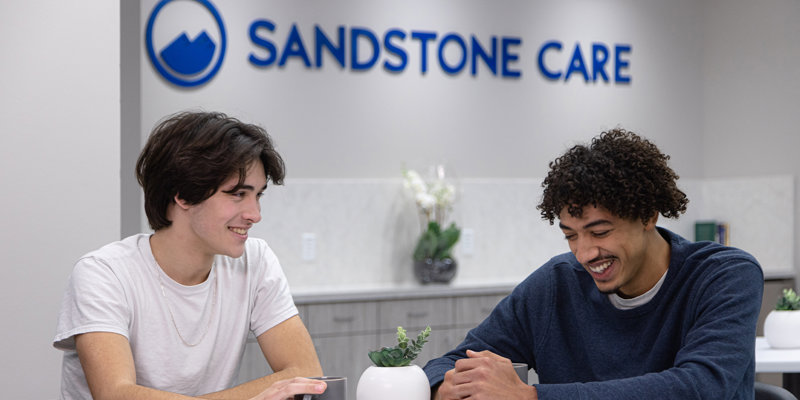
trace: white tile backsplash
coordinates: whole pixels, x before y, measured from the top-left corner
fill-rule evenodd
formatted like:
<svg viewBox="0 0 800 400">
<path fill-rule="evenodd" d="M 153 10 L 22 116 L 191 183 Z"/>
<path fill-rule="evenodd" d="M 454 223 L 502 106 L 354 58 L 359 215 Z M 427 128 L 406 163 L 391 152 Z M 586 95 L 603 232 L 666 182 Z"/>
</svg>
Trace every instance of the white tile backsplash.
<svg viewBox="0 0 800 400">
<path fill-rule="evenodd" d="M 750 252 L 760 261 L 766 272 L 794 272 L 793 248 L 794 244 L 794 180 L 792 176 L 777 176 L 773 177 L 716 179 L 705 182 L 703 186 L 703 214 L 712 219 L 730 223 L 730 242 L 732 246 L 739 247 Z"/>
<path fill-rule="evenodd" d="M 277 254 L 293 290 L 305 291 L 414 284 L 411 255 L 420 229 L 414 203 L 399 179 L 352 180 L 332 179 L 319 180 L 287 179 L 284 186 L 270 186 L 262 202 L 263 220 L 252 231 L 252 236 L 265 238 Z M 459 182 L 459 196 L 451 216 L 460 227 L 473 229 L 474 234 L 474 250 L 472 255 L 464 255 L 457 246 L 455 256 L 459 264 L 459 271 L 453 283 L 468 285 L 518 282 L 551 257 L 568 249 L 559 229 L 542 220 L 536 207 L 541 195 L 541 179 L 464 179 Z M 690 198 L 688 211 L 678 221 L 662 218 L 658 223 L 691 240 L 694 234 L 694 221 L 713 219 L 729 223 L 731 228 L 731 244 L 749 251 L 758 258 L 768 273 L 790 273 L 794 271 L 793 250 L 794 236 L 794 179 L 790 175 L 755 178 L 680 180 L 679 185 Z M 316 238 L 316 259 L 309 261 L 302 260 L 302 235 L 312 232 Z"/>
</svg>

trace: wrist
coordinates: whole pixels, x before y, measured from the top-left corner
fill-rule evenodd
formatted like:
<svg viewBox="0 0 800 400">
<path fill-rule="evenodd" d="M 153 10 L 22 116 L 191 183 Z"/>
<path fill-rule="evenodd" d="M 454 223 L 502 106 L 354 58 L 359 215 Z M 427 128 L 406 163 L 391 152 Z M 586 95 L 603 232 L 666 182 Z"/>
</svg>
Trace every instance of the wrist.
<svg viewBox="0 0 800 400">
<path fill-rule="evenodd" d="M 532 386 L 528 386 L 528 393 L 526 398 L 530 400 L 538 400 L 538 393 L 535 386 L 531 385 Z"/>
<path fill-rule="evenodd" d="M 430 399 L 433 400 L 441 400 L 441 396 L 439 395 L 438 390 L 441 385 L 441 381 L 440 383 L 435 385 L 431 387 L 431 394 Z"/>
</svg>

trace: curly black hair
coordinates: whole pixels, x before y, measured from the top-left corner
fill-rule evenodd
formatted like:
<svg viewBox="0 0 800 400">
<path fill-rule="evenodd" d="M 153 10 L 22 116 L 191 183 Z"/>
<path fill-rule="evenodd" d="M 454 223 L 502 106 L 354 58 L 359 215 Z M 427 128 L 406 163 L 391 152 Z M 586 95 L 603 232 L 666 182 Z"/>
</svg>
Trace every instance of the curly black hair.
<svg viewBox="0 0 800 400">
<path fill-rule="evenodd" d="M 548 220 L 552 225 L 565 206 L 572 217 L 581 217 L 584 206 L 601 206 L 620 218 L 631 220 L 639 219 L 645 224 L 658 213 L 668 218 L 677 218 L 686 211 L 688 200 L 684 192 L 678 189 L 676 182 L 679 176 L 666 164 L 670 157 L 662 153 L 654 144 L 632 132 L 620 128 L 604 132 L 592 139 L 590 146 L 577 145 L 549 164 L 550 171 L 542 184 L 544 190 L 541 202 L 536 208 L 540 210 L 542 218 Z"/>
</svg>

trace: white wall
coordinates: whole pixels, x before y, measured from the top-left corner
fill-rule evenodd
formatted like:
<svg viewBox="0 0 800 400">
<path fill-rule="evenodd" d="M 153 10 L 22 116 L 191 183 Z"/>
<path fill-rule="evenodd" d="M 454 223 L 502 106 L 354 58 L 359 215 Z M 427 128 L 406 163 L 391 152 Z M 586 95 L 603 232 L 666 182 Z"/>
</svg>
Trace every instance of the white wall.
<svg viewBox="0 0 800 400">
<path fill-rule="evenodd" d="M 0 177 L 3 192 L 0 198 L 0 253 L 3 257 L 0 311 L 3 321 L 0 331 L 0 397 L 11 399 L 55 399 L 58 394 L 61 354 L 51 346 L 61 296 L 73 264 L 81 254 L 119 237 L 120 223 L 119 190 L 119 4 L 113 1 L 97 0 L 80 2 L 5 0 L 0 4 L 0 49 L 3 53 L 0 69 Z"/>
<path fill-rule="evenodd" d="M 800 86 L 798 67 L 800 59 L 800 2 L 793 0 L 775 0 L 756 2 L 745 0 L 706 0 L 704 4 L 704 42 L 703 63 L 704 67 L 703 170 L 706 177 L 728 177 L 776 174 L 800 175 Z M 795 260 L 799 260 L 800 228 L 795 220 L 794 243 Z M 795 195 L 795 210 L 800 206 L 800 196 Z M 750 211 L 743 207 L 742 214 Z"/>
</svg>

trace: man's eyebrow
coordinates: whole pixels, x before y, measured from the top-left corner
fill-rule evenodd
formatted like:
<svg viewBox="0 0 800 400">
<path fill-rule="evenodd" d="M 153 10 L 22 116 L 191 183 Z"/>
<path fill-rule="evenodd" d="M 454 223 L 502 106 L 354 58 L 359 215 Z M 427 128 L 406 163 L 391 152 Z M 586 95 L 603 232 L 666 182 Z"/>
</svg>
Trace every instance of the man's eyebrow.
<svg viewBox="0 0 800 400">
<path fill-rule="evenodd" d="M 594 227 L 598 225 L 602 225 L 606 224 L 611 225 L 612 223 L 611 221 L 603 219 L 602 219 L 590 222 L 583 226 L 583 229 L 588 229 Z M 575 230 L 565 225 L 561 222 L 559 222 L 559 225 L 560 229 L 565 230 Z"/>
<path fill-rule="evenodd" d="M 608 220 L 602 219 L 601 220 L 597 220 L 584 225 L 583 229 L 588 229 L 595 226 L 600 225 L 612 225 L 612 222 Z"/>
<path fill-rule="evenodd" d="M 254 186 L 250 185 L 242 185 L 241 188 L 242 189 L 253 191 L 257 190 L 256 189 Z M 267 186 L 266 184 L 258 191 L 261 192 L 262 192 L 266 190 Z"/>
<path fill-rule="evenodd" d="M 238 185 L 231 189 L 223 192 L 230 193 L 231 193 L 235 191 L 242 190 L 255 191 L 255 187 L 251 185 L 245 184 L 241 185 Z M 267 186 L 267 184 L 265 184 L 258 192 L 262 192 L 266 190 Z"/>
</svg>

